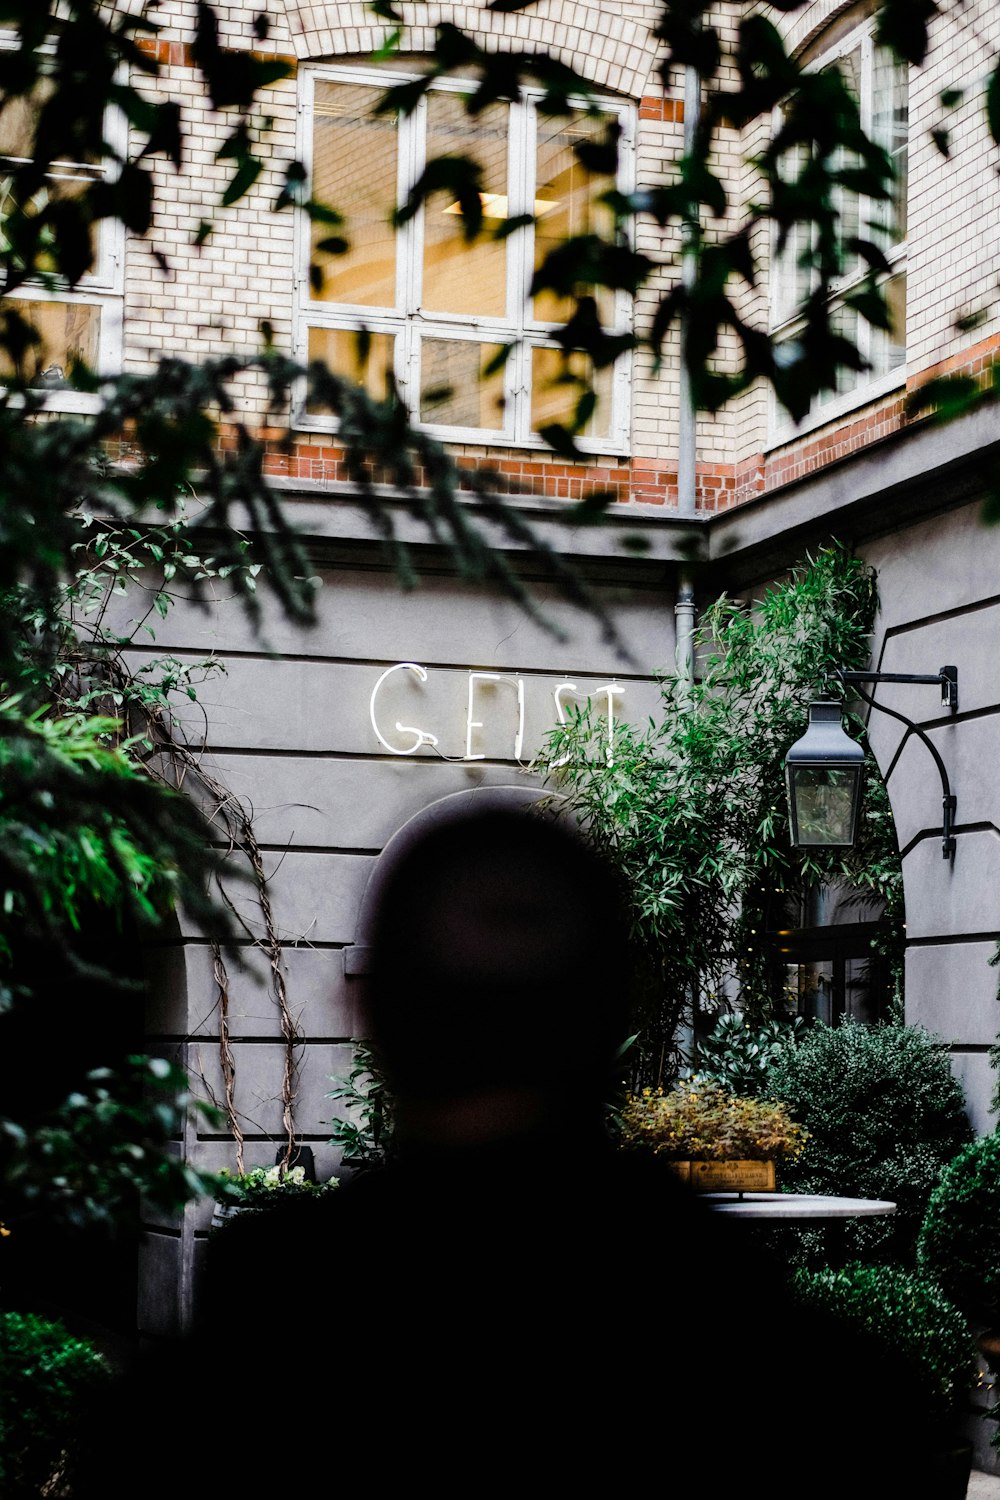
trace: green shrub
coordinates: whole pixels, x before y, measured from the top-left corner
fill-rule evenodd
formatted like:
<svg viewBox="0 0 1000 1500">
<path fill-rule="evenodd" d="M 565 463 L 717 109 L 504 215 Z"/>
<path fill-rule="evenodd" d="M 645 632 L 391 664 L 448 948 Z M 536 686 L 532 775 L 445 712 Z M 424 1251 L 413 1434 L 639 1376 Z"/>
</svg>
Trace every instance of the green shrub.
<svg viewBox="0 0 1000 1500">
<path fill-rule="evenodd" d="M 806 1151 L 783 1170 L 783 1187 L 789 1191 L 887 1199 L 897 1202 L 896 1215 L 854 1220 L 843 1225 L 848 1255 L 914 1266 L 917 1235 L 927 1203 L 944 1167 L 971 1138 L 962 1089 L 952 1074 L 944 1047 L 922 1028 L 893 1023 L 870 1028 L 848 1020 L 836 1027 L 814 1025 L 800 1043 L 787 1046 L 768 1072 L 768 1094 L 787 1103 L 793 1115 L 811 1134 Z M 795 1238 L 806 1256 L 815 1260 L 822 1242 L 822 1233 L 800 1230 Z"/>
<path fill-rule="evenodd" d="M 218 1202 L 238 1207 L 263 1210 L 279 1205 L 291 1197 L 309 1197 L 326 1195 L 339 1187 L 339 1181 L 335 1176 L 320 1184 L 306 1179 L 304 1166 L 295 1166 L 285 1170 L 280 1164 L 269 1167 L 255 1167 L 241 1175 L 223 1169 L 219 1172 L 216 1189 Z"/>
<path fill-rule="evenodd" d="M 111 1375 L 109 1367 L 102 1355 L 87 1341 L 74 1337 L 61 1323 L 47 1321 L 36 1315 L 9 1311 L 0 1313 L 0 1493 L 9 1498 L 60 1493 L 70 1484 L 75 1459 L 94 1401 Z"/>
<path fill-rule="evenodd" d="M 800 1017 L 753 1024 L 741 1015 L 725 1014 L 720 1016 L 712 1032 L 698 1043 L 698 1072 L 701 1077 L 714 1080 L 729 1093 L 742 1097 L 758 1096 L 765 1091 L 769 1069 L 783 1056 L 786 1049 L 801 1040 L 808 1024 Z"/>
<path fill-rule="evenodd" d="M 919 1421 L 946 1432 L 963 1410 L 977 1373 L 976 1348 L 967 1319 L 932 1280 L 896 1267 L 853 1264 L 839 1270 L 797 1271 L 793 1284 L 796 1297 L 810 1309 L 833 1318 L 861 1336 L 874 1361 L 885 1364 L 886 1379 L 904 1385 Z"/>
<path fill-rule="evenodd" d="M 931 1196 L 918 1239 L 918 1262 L 922 1271 L 934 1278 L 953 1301 L 981 1321 L 993 1324 L 1000 1320 L 1000 1137 L 995 1134 L 971 1143 L 947 1166 Z"/>
</svg>

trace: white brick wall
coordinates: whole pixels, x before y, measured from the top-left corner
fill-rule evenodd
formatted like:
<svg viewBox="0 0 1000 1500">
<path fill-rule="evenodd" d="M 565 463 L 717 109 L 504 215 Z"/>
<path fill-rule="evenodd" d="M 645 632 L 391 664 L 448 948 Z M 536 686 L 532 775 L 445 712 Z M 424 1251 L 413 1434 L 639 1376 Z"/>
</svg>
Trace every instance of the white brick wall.
<svg viewBox="0 0 1000 1500">
<path fill-rule="evenodd" d="M 1000 220 L 1000 151 L 989 139 L 983 111 L 983 84 L 1000 46 L 1000 7 L 988 0 L 970 3 L 939 18 L 932 33 L 932 47 L 925 68 L 911 71 L 911 187 L 909 211 L 908 357 L 911 373 L 927 367 L 1000 332 L 1000 237 L 996 231 Z M 951 156 L 945 161 L 932 142 L 929 131 L 941 122 L 951 129 Z M 941 91 L 955 86 L 966 91 L 962 105 L 945 113 L 938 104 Z M 955 318 L 982 310 L 988 314 L 980 326 L 963 334 L 955 330 Z"/>
<path fill-rule="evenodd" d="M 280 348 L 291 349 L 293 312 L 293 215 L 271 211 L 287 161 L 295 154 L 296 79 L 281 81 L 262 98 L 260 154 L 268 165 L 252 193 L 230 209 L 216 206 L 233 167 L 214 156 L 231 125 L 230 113 L 210 110 L 193 68 L 172 63 L 163 68 L 158 92 L 181 101 L 190 142 L 182 172 L 157 167 L 157 218 L 149 243 L 129 244 L 125 290 L 125 367 L 140 370 L 165 353 L 197 357 L 258 349 L 260 322 L 270 321 Z M 937 23 L 927 68 L 912 71 L 908 315 L 908 372 L 910 376 L 1000 331 L 998 310 L 1000 193 L 997 149 L 990 144 L 982 116 L 981 83 L 991 55 L 1000 47 L 1000 7 L 991 0 L 972 0 Z M 484 46 L 543 46 L 565 56 L 603 88 L 622 89 L 634 99 L 662 95 L 649 28 L 658 7 L 643 0 L 601 5 L 582 0 L 544 0 L 524 13 L 493 13 L 480 6 L 403 2 L 412 45 L 429 47 L 434 19 L 447 19 L 472 30 Z M 224 41 L 296 57 L 348 56 L 378 41 L 380 34 L 360 0 L 326 4 L 271 3 L 272 36 L 261 48 L 250 29 L 259 0 L 218 6 Z M 677 446 L 676 340 L 657 375 L 646 356 L 636 360 L 633 390 L 633 456 L 672 464 Z M 700 421 L 699 457 L 710 464 L 739 464 L 760 452 L 766 443 L 766 398 L 756 389 L 717 417 Z M 642 118 L 637 137 L 637 176 L 640 184 L 667 180 L 683 137 L 681 124 Z M 734 207 L 728 226 L 736 224 L 755 187 L 748 159 L 761 147 L 763 126 L 742 140 L 723 137 L 715 164 L 731 185 Z M 677 274 L 678 236 L 644 221 L 637 228 L 637 246 L 663 263 L 663 270 L 637 300 L 640 323 Z M 796 45 L 812 44 L 829 23 L 846 23 L 847 7 L 835 0 L 817 0 L 794 17 L 778 18 Z M 940 121 L 939 91 L 957 83 L 968 90 L 964 103 L 950 114 L 953 153 L 947 162 L 937 153 L 928 133 Z M 159 8 L 164 40 L 191 40 L 194 0 L 170 0 Z M 763 327 L 767 318 L 766 280 L 755 292 L 740 291 L 739 307 L 748 320 Z M 238 392 L 245 414 L 263 413 L 262 386 L 248 378 Z M 957 336 L 954 319 L 986 307 L 985 323 Z M 200 251 L 192 243 L 199 222 L 211 217 L 216 231 Z M 755 249 L 766 264 L 768 231 L 755 235 Z M 167 257 L 171 269 L 165 276 L 152 255 L 153 248 Z M 727 339 L 721 358 L 734 357 L 734 340 Z"/>
</svg>

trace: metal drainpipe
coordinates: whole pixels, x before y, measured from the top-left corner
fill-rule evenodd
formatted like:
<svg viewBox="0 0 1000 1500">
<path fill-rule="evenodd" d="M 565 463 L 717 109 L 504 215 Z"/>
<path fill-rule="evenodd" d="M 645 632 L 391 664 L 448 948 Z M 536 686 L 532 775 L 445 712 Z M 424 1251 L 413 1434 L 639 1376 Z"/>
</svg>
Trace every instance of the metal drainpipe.
<svg viewBox="0 0 1000 1500">
<path fill-rule="evenodd" d="M 680 322 L 681 354 L 679 369 L 678 450 L 678 515 L 691 518 L 696 515 L 696 463 L 697 417 L 686 353 L 689 316 L 685 309 Z M 689 569 L 683 566 L 678 570 L 675 609 L 675 660 L 678 680 L 690 687 L 694 680 L 694 660 L 695 600 L 693 576 Z M 701 77 L 696 67 L 687 66 L 684 77 L 684 154 L 689 157 L 694 149 L 701 106 Z M 687 218 L 682 226 L 681 280 L 684 290 L 690 291 L 696 279 L 700 224 L 696 216 Z M 682 1028 L 680 1041 L 693 1069 L 698 1065 L 699 982 L 696 974 L 689 985 L 690 1025 Z"/>
<path fill-rule="evenodd" d="M 691 377 L 685 356 L 689 318 L 685 310 L 680 321 L 681 355 L 679 373 L 678 512 L 680 516 L 693 518 L 696 513 L 696 451 L 697 429 Z M 676 666 L 678 678 L 689 684 L 694 680 L 693 637 L 695 625 L 694 579 L 688 569 L 681 567 L 678 572 L 675 610 L 676 632 Z M 696 67 L 687 66 L 684 75 L 684 154 L 690 156 L 694 148 L 701 106 L 701 77 Z M 697 248 L 701 225 L 696 217 L 687 219 L 682 226 L 681 283 L 688 292 L 694 286 L 697 269 Z"/>
</svg>

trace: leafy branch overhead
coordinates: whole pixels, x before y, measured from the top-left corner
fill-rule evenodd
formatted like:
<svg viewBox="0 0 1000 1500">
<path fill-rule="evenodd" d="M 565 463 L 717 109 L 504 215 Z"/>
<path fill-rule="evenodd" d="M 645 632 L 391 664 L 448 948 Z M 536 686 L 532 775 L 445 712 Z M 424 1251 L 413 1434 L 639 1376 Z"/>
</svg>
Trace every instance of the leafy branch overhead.
<svg viewBox="0 0 1000 1500">
<path fill-rule="evenodd" d="M 697 406 L 713 412 L 758 380 L 766 381 L 793 419 L 801 419 L 818 396 L 836 390 L 841 372 L 867 368 L 856 342 L 841 329 L 838 308 L 846 306 L 878 330 L 891 328 L 885 227 L 849 225 L 843 204 L 859 194 L 876 206 L 890 204 L 896 187 L 896 166 L 885 141 L 867 134 L 855 90 L 837 66 L 812 71 L 788 51 L 777 22 L 750 5 L 720 8 L 702 0 L 664 3 L 655 32 L 665 47 L 658 72 L 665 87 L 676 95 L 679 69 L 692 66 L 700 73 L 702 103 L 686 151 L 670 164 L 664 184 L 603 194 L 616 220 L 611 234 L 587 233 L 552 247 L 536 269 L 531 292 L 550 291 L 588 301 L 599 287 L 637 292 L 669 278 L 647 326 L 609 331 L 593 317 L 574 315 L 559 340 L 564 350 L 587 353 L 599 370 L 630 345 L 647 346 L 657 361 L 667 356 L 669 336 L 679 335 Z M 592 85 L 569 75 L 546 54 L 486 53 L 451 26 L 439 26 L 434 59 L 420 78 L 387 91 L 382 109 L 411 111 L 434 81 L 459 71 L 477 79 L 465 103 L 473 117 L 495 99 L 516 99 L 527 84 L 540 88 L 542 111 L 597 110 Z M 934 25 L 962 22 L 960 0 L 888 0 L 877 12 L 876 40 L 903 64 L 923 65 Z M 762 243 L 785 255 L 795 246 L 795 267 L 805 287 L 794 337 L 777 339 L 762 320 L 745 312 L 745 289 L 758 287 L 766 267 Z M 460 205 L 468 238 L 491 232 L 482 220 L 476 161 L 452 156 L 429 161 L 403 212 L 410 217 L 431 194 L 446 188 Z M 721 166 L 735 133 L 751 134 L 757 125 L 765 126 L 769 143 L 754 156 L 755 186 L 749 201 L 740 201 Z M 597 176 L 614 174 L 617 142 L 613 128 L 600 148 L 586 140 L 573 147 L 580 165 Z M 993 57 L 983 91 L 984 129 L 1000 145 L 1000 61 Z M 646 220 L 664 232 L 658 254 L 637 253 L 633 239 Z M 549 435 L 555 447 L 568 453 L 590 410 Z M 951 385 L 941 396 L 945 415 L 966 410 L 973 398 Z M 530 10 L 532 0 L 495 0 L 494 11 Z M 771 8 L 786 15 L 802 10 L 807 0 L 785 0 Z M 836 300 L 833 292 L 850 267 L 855 286 Z M 681 276 L 679 244 L 690 249 L 689 274 Z M 946 150 L 946 132 L 938 128 L 934 139 Z M 929 392 L 913 410 L 933 404 Z"/>
</svg>

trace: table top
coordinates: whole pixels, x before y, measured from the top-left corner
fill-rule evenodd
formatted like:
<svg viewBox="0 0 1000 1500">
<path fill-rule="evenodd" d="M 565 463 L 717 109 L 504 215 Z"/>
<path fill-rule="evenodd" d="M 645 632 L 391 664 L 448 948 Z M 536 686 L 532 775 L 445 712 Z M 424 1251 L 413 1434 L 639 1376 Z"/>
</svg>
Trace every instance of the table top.
<svg viewBox="0 0 1000 1500">
<path fill-rule="evenodd" d="M 895 1214 L 897 1205 L 891 1201 L 820 1195 L 747 1192 L 740 1194 L 729 1192 L 717 1192 L 702 1195 L 713 1211 L 730 1217 L 795 1221 L 818 1219 L 850 1219 L 862 1217 Z"/>
</svg>

